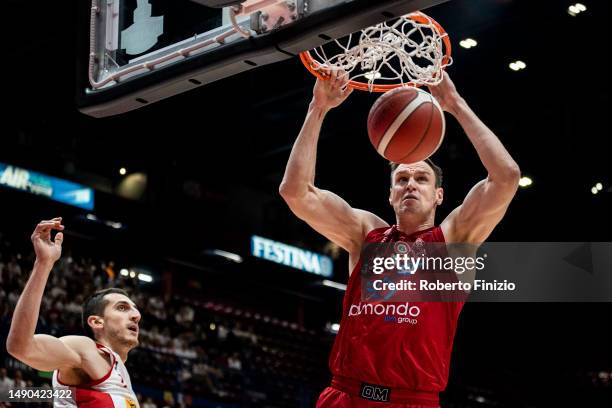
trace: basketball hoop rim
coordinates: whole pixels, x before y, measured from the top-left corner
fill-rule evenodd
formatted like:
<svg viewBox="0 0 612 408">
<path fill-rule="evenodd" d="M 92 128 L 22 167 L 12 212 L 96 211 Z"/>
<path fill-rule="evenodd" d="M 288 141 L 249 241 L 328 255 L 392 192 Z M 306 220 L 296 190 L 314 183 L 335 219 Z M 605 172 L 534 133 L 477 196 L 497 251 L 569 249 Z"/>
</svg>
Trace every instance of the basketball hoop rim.
<svg viewBox="0 0 612 408">
<path fill-rule="evenodd" d="M 401 16 L 401 18 L 412 20 L 422 24 L 426 24 L 431 23 L 435 27 L 443 42 L 445 50 L 444 56 L 442 58 L 442 65 L 445 66 L 450 62 L 452 48 L 449 36 L 442 26 L 432 18 L 421 12 L 414 12 Z M 402 86 L 411 86 L 420 87 L 421 85 L 413 82 L 392 84 L 386 84 L 380 85 L 374 84 L 370 85 L 367 83 L 353 80 L 349 80 L 348 86 L 359 90 L 383 93 Z M 329 76 L 322 73 L 319 69 L 320 63 L 313 58 L 309 51 L 304 51 L 299 54 L 301 61 L 311 74 L 319 79 L 326 80 Z"/>
</svg>

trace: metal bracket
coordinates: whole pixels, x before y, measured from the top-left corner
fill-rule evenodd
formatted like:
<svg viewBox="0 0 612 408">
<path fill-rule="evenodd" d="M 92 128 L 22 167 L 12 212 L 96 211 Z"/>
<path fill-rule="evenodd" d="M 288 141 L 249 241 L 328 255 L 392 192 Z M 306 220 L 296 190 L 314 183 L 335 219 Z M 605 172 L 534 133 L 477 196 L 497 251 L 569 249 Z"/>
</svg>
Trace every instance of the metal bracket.
<svg viewBox="0 0 612 408">
<path fill-rule="evenodd" d="M 251 14 L 251 29 L 260 34 L 275 30 L 279 28 L 295 21 L 303 15 L 304 11 L 304 0 L 288 0 L 265 7 L 255 13 Z"/>
</svg>

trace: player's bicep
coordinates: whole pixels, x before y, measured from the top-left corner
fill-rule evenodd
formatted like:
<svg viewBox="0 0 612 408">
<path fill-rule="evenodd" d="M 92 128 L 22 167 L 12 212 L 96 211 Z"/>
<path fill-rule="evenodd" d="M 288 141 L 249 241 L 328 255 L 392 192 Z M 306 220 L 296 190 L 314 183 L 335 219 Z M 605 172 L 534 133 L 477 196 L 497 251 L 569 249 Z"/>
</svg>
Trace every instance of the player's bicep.
<svg viewBox="0 0 612 408">
<path fill-rule="evenodd" d="M 295 215 L 306 222 L 314 229 L 330 240 L 349 252 L 356 250 L 363 240 L 363 212 L 353 208 L 343 199 L 337 195 L 329 191 L 311 187 L 308 193 L 303 196 L 298 200 L 287 200 L 288 204 Z"/>
<path fill-rule="evenodd" d="M 490 234 L 503 217 L 518 188 L 518 184 L 512 180 L 504 181 L 493 181 L 488 178 L 481 181 L 474 186 L 467 195 L 462 204 L 453 211 L 447 218 L 444 223 L 450 226 L 451 234 L 454 242 L 467 242 L 480 243 L 484 241 Z"/>
<path fill-rule="evenodd" d="M 20 356 L 20 360 L 26 364 L 36 369 L 43 371 L 50 371 L 66 367 L 72 367 L 79 368 L 82 364 L 82 359 L 78 349 L 75 349 L 74 342 L 65 339 L 76 336 L 69 336 L 61 338 L 43 334 L 36 334 L 33 339 L 32 345 L 24 355 Z"/>
</svg>

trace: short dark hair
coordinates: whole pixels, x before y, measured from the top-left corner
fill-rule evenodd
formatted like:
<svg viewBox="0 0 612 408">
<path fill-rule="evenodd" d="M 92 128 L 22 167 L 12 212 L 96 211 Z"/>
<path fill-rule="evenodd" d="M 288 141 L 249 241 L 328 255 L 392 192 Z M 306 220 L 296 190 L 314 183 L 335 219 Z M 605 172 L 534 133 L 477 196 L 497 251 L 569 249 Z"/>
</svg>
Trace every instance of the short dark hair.
<svg viewBox="0 0 612 408">
<path fill-rule="evenodd" d="M 82 320 L 82 325 L 87 335 L 93 339 L 95 339 L 94 332 L 87 322 L 88 317 L 93 315 L 102 316 L 105 308 L 109 302 L 105 297 L 106 295 L 116 293 L 129 297 L 128 293 L 124 290 L 119 288 L 109 288 L 97 291 L 88 297 L 83 303 Z"/>
<path fill-rule="evenodd" d="M 434 163 L 431 159 L 427 158 L 427 159 L 423 160 L 431 167 L 434 172 L 435 178 L 435 184 L 436 188 L 438 188 L 442 186 L 442 182 L 443 178 L 442 169 Z M 389 164 L 391 168 L 391 180 L 393 184 L 393 174 L 400 164 L 401 163 L 389 162 Z"/>
</svg>

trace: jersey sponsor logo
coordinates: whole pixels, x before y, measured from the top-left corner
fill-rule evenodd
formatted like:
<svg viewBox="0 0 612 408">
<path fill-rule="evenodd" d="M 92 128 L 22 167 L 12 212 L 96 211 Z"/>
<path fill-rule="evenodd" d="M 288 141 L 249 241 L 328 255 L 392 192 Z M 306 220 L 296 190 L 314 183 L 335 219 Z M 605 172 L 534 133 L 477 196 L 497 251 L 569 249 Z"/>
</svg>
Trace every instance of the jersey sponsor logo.
<svg viewBox="0 0 612 408">
<path fill-rule="evenodd" d="M 368 400 L 380 402 L 389 402 L 390 398 L 391 388 L 365 383 L 361 383 L 360 397 Z"/>
<path fill-rule="evenodd" d="M 361 303 L 351 305 L 348 314 L 349 317 L 361 315 L 376 315 L 378 316 L 393 315 L 411 317 L 415 318 L 419 316 L 421 311 L 419 307 L 415 305 L 411 305 L 407 302 L 401 304 L 389 303 L 367 303 L 359 302 Z"/>
<path fill-rule="evenodd" d="M 406 323 L 413 324 L 413 325 L 418 323 L 418 321 L 416 318 L 404 317 L 399 317 L 391 315 L 387 315 L 385 316 L 384 317 L 384 321 L 387 323 Z"/>
</svg>

